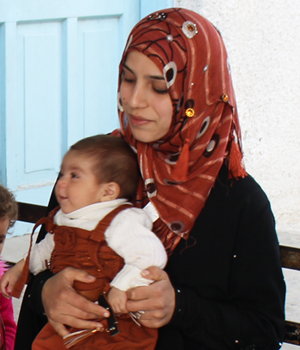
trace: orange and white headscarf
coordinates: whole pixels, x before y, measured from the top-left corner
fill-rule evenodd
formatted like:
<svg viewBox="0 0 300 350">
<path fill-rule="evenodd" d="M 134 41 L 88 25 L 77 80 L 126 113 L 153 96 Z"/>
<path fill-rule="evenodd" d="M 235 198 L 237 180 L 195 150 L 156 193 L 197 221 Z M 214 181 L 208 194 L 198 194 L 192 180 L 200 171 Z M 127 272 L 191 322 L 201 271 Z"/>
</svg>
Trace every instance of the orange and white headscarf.
<svg viewBox="0 0 300 350">
<path fill-rule="evenodd" d="M 224 160 L 228 160 L 230 177 L 244 177 L 246 173 L 242 163 L 241 142 L 241 135 L 235 99 L 225 46 L 218 30 L 207 20 L 198 14 L 189 10 L 178 8 L 171 8 L 152 14 L 140 21 L 133 29 L 129 37 L 120 65 L 119 88 L 120 88 L 123 65 L 128 52 L 135 50 L 146 55 L 160 68 L 164 75 L 173 105 L 173 115 L 170 130 L 163 138 L 151 143 L 145 143 L 138 141 L 133 137 L 124 112 L 119 99 L 119 114 L 122 134 L 127 142 L 136 150 L 143 179 L 143 183 L 137 195 L 137 205 L 143 207 L 150 200 L 161 217 L 154 223 L 154 230 L 163 242 L 168 252 L 171 253 L 181 238 L 187 239 L 196 219 L 203 208 L 217 177 Z"/>
</svg>

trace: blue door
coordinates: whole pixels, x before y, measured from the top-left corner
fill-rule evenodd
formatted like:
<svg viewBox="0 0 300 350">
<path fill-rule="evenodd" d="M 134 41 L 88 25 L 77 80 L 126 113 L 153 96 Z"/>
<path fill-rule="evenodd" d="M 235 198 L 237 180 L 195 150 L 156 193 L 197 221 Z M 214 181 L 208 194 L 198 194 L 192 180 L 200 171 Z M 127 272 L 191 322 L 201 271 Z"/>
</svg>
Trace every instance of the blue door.
<svg viewBox="0 0 300 350">
<path fill-rule="evenodd" d="M 70 145 L 84 137 L 99 133 L 106 133 L 118 127 L 116 96 L 119 61 L 128 33 L 140 17 L 158 9 L 172 6 L 173 0 L 36 0 L 0 0 L 0 182 L 16 192 L 17 200 L 45 205 L 48 201 L 51 190 L 58 173 L 62 157 Z"/>
</svg>

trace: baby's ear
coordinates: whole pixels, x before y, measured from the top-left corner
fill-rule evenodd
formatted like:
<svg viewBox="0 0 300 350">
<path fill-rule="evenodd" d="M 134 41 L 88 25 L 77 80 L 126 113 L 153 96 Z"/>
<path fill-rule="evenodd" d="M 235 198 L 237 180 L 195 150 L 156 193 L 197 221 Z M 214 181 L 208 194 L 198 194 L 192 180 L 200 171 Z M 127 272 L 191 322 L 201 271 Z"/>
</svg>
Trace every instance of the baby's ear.
<svg viewBox="0 0 300 350">
<path fill-rule="evenodd" d="M 106 184 L 105 183 L 105 187 L 103 196 L 102 201 L 108 201 L 113 200 L 118 198 L 120 193 L 120 186 L 115 182 L 110 182 Z"/>
</svg>

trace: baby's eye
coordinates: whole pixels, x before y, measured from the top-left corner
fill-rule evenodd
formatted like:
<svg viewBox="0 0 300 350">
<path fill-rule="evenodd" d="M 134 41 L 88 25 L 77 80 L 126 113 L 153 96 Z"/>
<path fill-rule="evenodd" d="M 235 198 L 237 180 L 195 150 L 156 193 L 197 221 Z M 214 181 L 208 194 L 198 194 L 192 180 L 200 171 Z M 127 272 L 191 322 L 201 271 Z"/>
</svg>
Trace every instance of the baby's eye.
<svg viewBox="0 0 300 350">
<path fill-rule="evenodd" d="M 71 173 L 71 178 L 78 178 L 79 176 L 75 173 Z"/>
<path fill-rule="evenodd" d="M 61 170 L 58 174 L 58 180 L 63 176 L 63 172 L 62 174 Z"/>
</svg>

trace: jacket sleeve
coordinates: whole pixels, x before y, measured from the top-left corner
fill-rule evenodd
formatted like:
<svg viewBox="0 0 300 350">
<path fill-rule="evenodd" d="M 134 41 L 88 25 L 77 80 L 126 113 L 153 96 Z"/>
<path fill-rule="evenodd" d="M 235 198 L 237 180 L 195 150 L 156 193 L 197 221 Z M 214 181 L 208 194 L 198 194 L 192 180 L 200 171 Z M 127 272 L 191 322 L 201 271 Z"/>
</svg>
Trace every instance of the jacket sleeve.
<svg viewBox="0 0 300 350">
<path fill-rule="evenodd" d="M 176 308 L 169 326 L 179 329 L 186 338 L 209 349 L 263 349 L 274 350 L 280 348 L 283 337 L 285 286 L 280 264 L 279 247 L 275 230 L 274 219 L 269 202 L 264 193 L 257 184 L 256 189 L 252 191 L 251 195 L 240 194 L 235 202 L 231 203 L 232 207 L 227 209 L 233 214 L 227 220 L 236 220 L 236 230 L 234 237 L 228 271 L 226 277 L 228 281 L 226 297 L 217 299 L 207 296 L 199 295 L 195 289 L 184 286 L 175 286 L 176 294 Z"/>
</svg>

